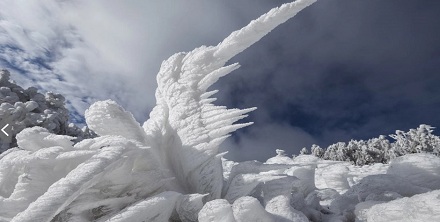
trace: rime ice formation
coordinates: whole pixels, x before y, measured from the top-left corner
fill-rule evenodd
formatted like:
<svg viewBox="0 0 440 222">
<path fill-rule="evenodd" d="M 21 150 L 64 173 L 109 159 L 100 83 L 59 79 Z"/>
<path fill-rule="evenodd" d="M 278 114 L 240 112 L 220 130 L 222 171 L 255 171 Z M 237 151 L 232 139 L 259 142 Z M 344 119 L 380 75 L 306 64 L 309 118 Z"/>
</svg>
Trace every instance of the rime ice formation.
<svg viewBox="0 0 440 222">
<path fill-rule="evenodd" d="M 157 105 L 150 114 L 150 119 L 141 126 L 132 115 L 113 101 L 103 101 L 93 104 L 85 113 L 87 125 L 100 136 L 73 143 L 74 137 L 54 134 L 47 129 L 38 126 L 24 129 L 16 135 L 18 147 L 10 149 L 0 154 L 0 221 L 109 221 L 203 221 L 207 222 L 288 221 L 344 221 L 389 220 L 409 206 L 418 208 L 415 214 L 427 220 L 438 219 L 439 158 L 430 154 L 412 154 L 396 158 L 389 164 L 376 164 L 369 166 L 354 166 L 346 162 L 323 160 L 313 156 L 303 155 L 293 158 L 285 156 L 283 150 L 277 150 L 278 155 L 263 163 L 252 161 L 237 163 L 226 160 L 218 152 L 218 146 L 230 133 L 251 123 L 233 124 L 255 108 L 239 110 L 213 105 L 215 91 L 208 91 L 209 87 L 221 77 L 238 68 L 238 64 L 224 66 L 228 60 L 260 39 L 271 30 L 316 0 L 299 0 L 274 9 L 228 37 L 216 46 L 198 48 L 188 53 L 178 53 L 164 61 L 157 77 L 158 85 L 156 92 Z M 421 208 L 429 203 L 429 213 Z M 29 110 L 36 105 L 29 103 Z M 404 220 L 412 217 L 400 217 Z"/>
<path fill-rule="evenodd" d="M 234 32 L 217 46 L 203 46 L 188 53 L 177 53 L 163 63 L 157 77 L 158 87 L 156 91 L 157 104 L 142 127 L 135 121 L 132 115 L 112 101 L 96 102 L 85 113 L 87 125 L 100 136 L 94 139 L 86 139 L 76 144 L 69 141 L 74 138 L 66 136 L 55 136 L 45 129 L 37 127 L 26 129 L 17 135 L 18 148 L 11 149 L 3 154 L 0 163 L 6 167 L 0 169 L 0 186 L 1 190 L 0 209 L 1 220 L 10 221 L 52 221 L 90 221 L 94 220 L 123 221 L 133 221 L 148 220 L 164 221 L 171 218 L 186 221 L 195 221 L 205 202 L 221 198 L 225 192 L 221 154 L 218 153 L 218 147 L 230 133 L 253 123 L 233 124 L 255 108 L 243 109 L 229 109 L 211 104 L 215 99 L 210 97 L 217 91 L 207 91 L 218 79 L 238 68 L 239 64 L 225 65 L 227 61 L 257 41 L 273 29 L 316 0 L 300 0 L 271 10 L 239 31 Z M 263 187 L 269 195 L 265 198 L 267 215 L 282 218 L 306 218 L 301 213 L 290 206 L 289 190 L 291 186 L 282 181 L 298 180 L 292 176 L 266 175 L 268 176 L 256 176 L 253 183 L 271 182 L 287 189 L 280 193 L 268 186 Z M 28 103 L 25 107 L 36 108 L 35 103 Z M 62 104 L 62 97 L 59 102 L 55 99 L 52 105 Z M 231 192 L 237 188 L 230 186 Z M 291 210 L 290 214 L 282 209 Z M 259 205 L 253 200 L 253 205 Z M 248 186 L 245 180 L 244 186 Z"/>
</svg>

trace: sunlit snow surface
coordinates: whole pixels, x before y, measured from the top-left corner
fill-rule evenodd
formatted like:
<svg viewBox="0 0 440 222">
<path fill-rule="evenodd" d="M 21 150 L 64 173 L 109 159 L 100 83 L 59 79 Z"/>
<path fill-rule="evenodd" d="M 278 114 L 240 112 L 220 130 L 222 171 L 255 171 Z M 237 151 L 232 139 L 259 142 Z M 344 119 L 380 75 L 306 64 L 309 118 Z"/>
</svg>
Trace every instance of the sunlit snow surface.
<svg viewBox="0 0 440 222">
<path fill-rule="evenodd" d="M 157 104 L 150 115 L 150 119 L 141 126 L 132 115 L 113 101 L 103 101 L 93 104 L 86 112 L 86 123 L 100 136 L 74 144 L 71 137 L 52 134 L 40 127 L 26 128 L 17 135 L 18 148 L 10 149 L 0 155 L 0 221 L 208 221 L 364 221 L 439 221 L 440 162 L 438 157 L 427 154 L 414 154 L 397 158 L 388 165 L 379 164 L 357 167 L 344 162 L 324 161 L 311 156 L 303 155 L 293 159 L 283 155 L 282 151 L 265 163 L 254 161 L 236 163 L 223 159 L 217 148 L 231 132 L 251 124 L 247 123 L 233 124 L 254 109 L 231 109 L 213 105 L 215 91 L 206 90 L 221 77 L 238 68 L 238 64 L 224 66 L 228 60 L 257 41 L 273 29 L 316 0 L 299 0 L 272 10 L 242 29 L 233 33 L 217 46 L 201 47 L 187 53 L 178 53 L 164 61 L 158 75 Z"/>
</svg>

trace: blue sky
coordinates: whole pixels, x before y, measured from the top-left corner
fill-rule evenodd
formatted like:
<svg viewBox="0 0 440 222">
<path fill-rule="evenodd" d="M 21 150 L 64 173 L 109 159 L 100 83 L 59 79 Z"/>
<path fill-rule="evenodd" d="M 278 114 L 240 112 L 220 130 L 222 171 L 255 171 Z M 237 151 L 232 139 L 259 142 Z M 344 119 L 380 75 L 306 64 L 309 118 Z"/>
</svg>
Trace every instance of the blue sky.
<svg viewBox="0 0 440 222">
<path fill-rule="evenodd" d="M 277 148 L 285 149 L 288 154 L 295 154 L 304 146 L 309 147 L 314 143 L 325 146 L 335 142 L 370 138 L 416 127 L 422 123 L 440 127 L 440 40 L 440 2 L 433 0 L 420 1 L 414 0 L 321 0 L 275 30 L 231 61 L 241 63 L 241 68 L 218 82 L 214 87 L 220 89 L 218 104 L 241 108 L 258 106 L 248 120 L 256 122 L 253 126 L 239 131 L 223 148 L 230 151 L 229 157 L 236 160 L 255 159 L 263 160 L 275 154 Z M 145 121 L 154 103 L 155 77 L 161 62 L 176 52 L 187 51 L 202 45 L 215 45 L 231 32 L 241 28 L 251 20 L 286 1 L 245 0 L 205 1 L 133 1 L 99 0 L 45 1 L 5 0 L 0 3 L 0 66 L 11 69 L 13 79 L 25 86 L 35 85 L 44 90 L 58 92 L 66 96 L 69 108 L 79 117 L 89 105 L 96 100 L 113 99 L 135 115 L 140 122 Z"/>
</svg>

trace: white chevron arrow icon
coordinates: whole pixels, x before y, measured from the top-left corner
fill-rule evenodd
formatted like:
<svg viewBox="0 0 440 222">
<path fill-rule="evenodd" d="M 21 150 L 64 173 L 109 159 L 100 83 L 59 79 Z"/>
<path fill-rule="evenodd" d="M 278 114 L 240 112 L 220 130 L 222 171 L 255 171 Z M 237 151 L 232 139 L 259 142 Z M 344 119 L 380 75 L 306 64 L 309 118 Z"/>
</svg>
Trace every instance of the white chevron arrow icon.
<svg viewBox="0 0 440 222">
<path fill-rule="evenodd" d="M 6 124 L 1 130 L 6 136 L 10 136 L 9 135 L 5 130 L 9 125 L 10 124 Z"/>
<path fill-rule="evenodd" d="M 12 121 L 13 117 L 11 116 L 3 116 L 2 120 L 0 122 L 0 139 L 2 143 L 11 143 L 12 139 L 13 139 L 12 137 L 14 134 L 12 130 L 13 126 L 14 126 L 14 122 Z"/>
</svg>

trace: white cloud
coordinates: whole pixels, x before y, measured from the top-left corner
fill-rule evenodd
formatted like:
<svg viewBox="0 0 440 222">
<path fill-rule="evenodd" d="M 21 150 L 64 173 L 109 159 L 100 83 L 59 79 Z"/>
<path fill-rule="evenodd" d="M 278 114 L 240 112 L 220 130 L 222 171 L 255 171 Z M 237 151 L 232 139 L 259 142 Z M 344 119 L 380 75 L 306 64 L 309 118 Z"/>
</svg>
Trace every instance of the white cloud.
<svg viewBox="0 0 440 222">
<path fill-rule="evenodd" d="M 82 113 L 88 104 L 83 101 L 85 97 L 89 98 L 89 102 L 108 98 L 116 100 L 133 113 L 140 120 L 147 120 L 149 110 L 155 105 L 154 92 L 156 85 L 155 77 L 161 62 L 175 52 L 191 50 L 203 44 L 216 44 L 236 28 L 223 3 L 186 2 L 164 1 L 155 2 L 145 1 L 120 1 L 110 0 L 86 1 L 82 0 L 70 1 L 45 0 L 41 1 L 5 0 L 0 3 L 0 49 L 10 51 L 0 56 L 0 66 L 11 66 L 22 75 L 12 77 L 25 86 L 38 85 L 43 89 L 61 93 L 66 96 L 75 109 Z M 42 67 L 42 63 L 50 67 Z"/>
</svg>

